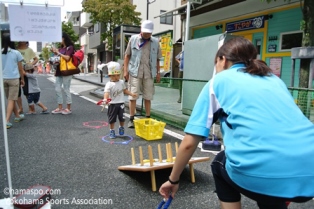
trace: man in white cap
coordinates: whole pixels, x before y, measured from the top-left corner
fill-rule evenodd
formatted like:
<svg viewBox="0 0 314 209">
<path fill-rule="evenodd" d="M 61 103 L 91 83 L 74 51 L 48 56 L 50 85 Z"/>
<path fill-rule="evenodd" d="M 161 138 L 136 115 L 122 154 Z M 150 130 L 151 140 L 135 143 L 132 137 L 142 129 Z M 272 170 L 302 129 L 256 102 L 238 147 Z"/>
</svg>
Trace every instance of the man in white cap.
<svg viewBox="0 0 314 209">
<path fill-rule="evenodd" d="M 130 39 L 127 48 L 125 52 L 124 65 L 124 78 L 129 81 L 128 90 L 135 94 L 139 95 L 140 92 L 142 92 L 142 96 L 144 100 L 146 116 L 148 118 L 150 117 L 151 101 L 153 99 L 154 91 L 154 77 L 156 77 L 156 82 L 159 83 L 160 81 L 160 68 L 159 61 L 162 56 L 159 44 L 159 39 L 152 37 L 152 33 L 154 28 L 153 22 L 149 20 L 144 20 L 141 26 L 141 33 L 137 35 L 133 35 Z M 129 97 L 130 120 L 128 124 L 128 128 L 134 128 L 134 118 L 136 106 L 136 102 L 137 98 Z"/>
</svg>

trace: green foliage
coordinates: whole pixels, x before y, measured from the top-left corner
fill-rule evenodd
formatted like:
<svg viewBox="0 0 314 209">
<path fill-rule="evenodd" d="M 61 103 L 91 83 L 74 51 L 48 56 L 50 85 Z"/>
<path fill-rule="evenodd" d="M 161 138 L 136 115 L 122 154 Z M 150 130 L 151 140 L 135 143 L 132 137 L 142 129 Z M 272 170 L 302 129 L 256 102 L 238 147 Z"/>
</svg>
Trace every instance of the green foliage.
<svg viewBox="0 0 314 209">
<path fill-rule="evenodd" d="M 48 61 L 50 52 L 49 51 L 47 47 L 44 47 L 42 50 L 41 56 L 42 54 L 42 58 L 44 61 Z"/>
<path fill-rule="evenodd" d="M 73 29 L 73 24 L 71 22 L 67 22 L 63 21 L 62 24 L 62 32 L 64 32 L 69 36 L 73 43 L 77 42 L 79 39 L 78 33 L 77 35 Z"/>
<path fill-rule="evenodd" d="M 108 49 L 112 51 L 112 47 L 113 29 L 120 25 L 140 25 L 141 20 L 139 17 L 141 13 L 135 11 L 136 7 L 135 5 L 131 4 L 129 0 L 87 0 L 83 5 L 83 12 L 89 13 L 91 19 L 94 24 L 98 22 L 102 24 L 102 28 L 106 29 L 105 31 L 101 31 L 102 33 L 101 38 L 102 36 L 102 41 L 106 40 Z"/>
<path fill-rule="evenodd" d="M 62 32 L 64 32 L 69 36 L 73 43 L 77 42 L 79 39 L 79 38 L 78 34 L 76 34 L 73 28 L 73 24 L 71 22 L 67 22 L 63 21 L 62 24 Z M 50 53 L 49 49 L 46 47 L 45 46 L 42 50 L 42 52 L 39 56 L 41 60 L 42 59 L 46 61 L 49 59 Z M 54 43 L 54 45 L 58 48 L 60 48 L 61 42 L 59 43 Z M 79 44 L 75 44 L 74 48 L 77 49 L 81 48 Z"/>
</svg>

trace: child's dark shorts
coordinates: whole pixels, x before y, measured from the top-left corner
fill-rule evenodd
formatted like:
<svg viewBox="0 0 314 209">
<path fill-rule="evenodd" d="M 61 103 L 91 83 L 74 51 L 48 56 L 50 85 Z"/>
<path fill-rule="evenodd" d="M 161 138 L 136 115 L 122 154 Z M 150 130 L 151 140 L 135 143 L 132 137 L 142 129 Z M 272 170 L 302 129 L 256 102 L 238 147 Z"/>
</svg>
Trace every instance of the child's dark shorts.
<svg viewBox="0 0 314 209">
<path fill-rule="evenodd" d="M 40 92 L 36 92 L 38 93 L 29 93 L 27 96 L 28 103 L 29 105 L 36 104 L 39 102 L 40 96 Z"/>
<path fill-rule="evenodd" d="M 125 104 L 123 103 L 118 103 L 116 104 L 110 104 L 108 108 L 108 112 L 107 112 L 109 124 L 115 123 L 116 121 L 117 115 L 118 117 L 120 122 L 124 122 L 125 121 L 124 118 L 124 110 Z"/>
</svg>

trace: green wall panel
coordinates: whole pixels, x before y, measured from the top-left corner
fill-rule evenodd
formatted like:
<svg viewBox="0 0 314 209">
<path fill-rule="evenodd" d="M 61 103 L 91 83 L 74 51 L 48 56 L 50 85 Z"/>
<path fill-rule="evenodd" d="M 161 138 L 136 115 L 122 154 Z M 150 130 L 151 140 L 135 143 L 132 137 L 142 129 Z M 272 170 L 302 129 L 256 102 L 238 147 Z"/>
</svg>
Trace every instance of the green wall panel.
<svg viewBox="0 0 314 209">
<path fill-rule="evenodd" d="M 212 26 L 208 26 L 210 27 L 202 28 L 201 28 L 194 30 L 193 39 L 205 37 L 213 35 L 215 35 L 223 33 L 222 30 L 222 29 L 217 30 L 216 27 Z"/>
<path fill-rule="evenodd" d="M 273 41 L 268 41 L 267 39 L 267 47 L 271 44 L 276 44 L 277 46 L 277 53 L 279 50 L 280 33 L 287 32 L 297 31 L 300 30 L 300 22 L 302 18 L 302 14 L 300 8 L 294 8 L 296 9 L 287 10 L 279 12 L 274 13 L 272 19 L 268 20 L 268 37 L 273 36 L 277 36 L 277 40 Z"/>
</svg>

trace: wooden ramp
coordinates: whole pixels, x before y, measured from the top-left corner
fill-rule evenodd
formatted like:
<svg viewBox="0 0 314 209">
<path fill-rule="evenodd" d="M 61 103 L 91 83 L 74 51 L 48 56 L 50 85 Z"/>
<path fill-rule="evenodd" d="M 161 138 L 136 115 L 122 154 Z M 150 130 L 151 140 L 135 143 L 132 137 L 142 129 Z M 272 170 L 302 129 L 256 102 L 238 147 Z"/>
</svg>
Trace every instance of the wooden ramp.
<svg viewBox="0 0 314 209">
<path fill-rule="evenodd" d="M 163 169 L 172 168 L 174 164 L 175 159 L 176 158 L 172 156 L 172 150 L 170 142 L 169 144 L 166 144 L 166 147 L 167 159 L 162 159 L 161 148 L 160 144 L 158 144 L 158 152 L 159 158 L 154 160 L 152 152 L 152 148 L 149 144 L 148 149 L 148 151 L 149 159 L 143 159 L 142 148 L 143 147 L 139 147 L 139 151 L 140 163 L 135 163 L 135 161 L 134 148 L 131 148 L 131 150 L 132 164 L 130 165 L 119 166 L 118 169 L 122 171 L 129 171 L 146 172 L 150 172 L 151 176 L 152 191 L 156 191 L 156 185 L 155 170 L 159 170 Z M 190 171 L 191 181 L 193 183 L 195 183 L 194 167 L 194 163 L 209 161 L 210 157 L 192 157 L 189 161 L 188 163 Z M 176 153 L 178 149 L 178 144 L 176 143 L 175 145 L 176 149 Z"/>
</svg>

